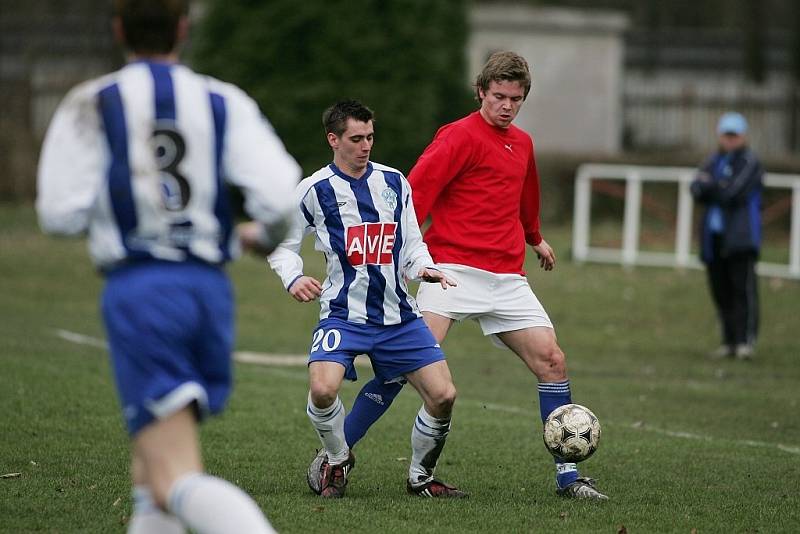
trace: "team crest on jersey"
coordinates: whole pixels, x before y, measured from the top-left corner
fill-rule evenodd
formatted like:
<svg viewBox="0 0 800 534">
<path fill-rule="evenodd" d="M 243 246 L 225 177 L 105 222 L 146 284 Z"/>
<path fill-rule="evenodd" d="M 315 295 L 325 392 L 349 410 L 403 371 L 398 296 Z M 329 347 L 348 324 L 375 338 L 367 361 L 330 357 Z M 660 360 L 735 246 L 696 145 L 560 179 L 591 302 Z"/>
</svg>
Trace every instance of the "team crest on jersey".
<svg viewBox="0 0 800 534">
<path fill-rule="evenodd" d="M 397 195 L 395 191 L 390 188 L 386 188 L 381 194 L 382 198 L 390 209 L 394 210 L 397 205 Z"/>
<path fill-rule="evenodd" d="M 369 264 L 376 265 L 387 265 L 392 263 L 397 223 L 393 222 L 367 223 L 346 228 L 346 252 L 349 263 L 353 266 L 360 266 Z"/>
</svg>

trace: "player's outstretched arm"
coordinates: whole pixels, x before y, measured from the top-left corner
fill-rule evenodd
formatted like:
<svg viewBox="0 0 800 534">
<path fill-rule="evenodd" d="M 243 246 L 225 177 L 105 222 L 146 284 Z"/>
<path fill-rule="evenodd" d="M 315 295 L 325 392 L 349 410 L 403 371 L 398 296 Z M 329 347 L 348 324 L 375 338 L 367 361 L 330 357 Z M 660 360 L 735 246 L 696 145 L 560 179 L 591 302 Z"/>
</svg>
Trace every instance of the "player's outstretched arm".
<svg viewBox="0 0 800 534">
<path fill-rule="evenodd" d="M 442 288 L 446 290 L 448 286 L 456 287 L 457 283 L 453 280 L 437 269 L 428 267 L 427 267 L 420 270 L 417 278 L 424 282 L 433 283 L 437 282 L 441 284 Z"/>
<path fill-rule="evenodd" d="M 288 288 L 289 293 L 299 302 L 310 302 L 317 299 L 321 295 L 322 289 L 321 283 L 312 277 L 308 276 L 301 276 L 294 281 Z"/>
<path fill-rule="evenodd" d="M 543 239 L 542 239 L 538 245 L 533 245 L 532 247 L 537 254 L 540 263 L 540 267 L 547 271 L 553 270 L 555 266 L 556 260 L 555 252 L 549 244 Z"/>
</svg>

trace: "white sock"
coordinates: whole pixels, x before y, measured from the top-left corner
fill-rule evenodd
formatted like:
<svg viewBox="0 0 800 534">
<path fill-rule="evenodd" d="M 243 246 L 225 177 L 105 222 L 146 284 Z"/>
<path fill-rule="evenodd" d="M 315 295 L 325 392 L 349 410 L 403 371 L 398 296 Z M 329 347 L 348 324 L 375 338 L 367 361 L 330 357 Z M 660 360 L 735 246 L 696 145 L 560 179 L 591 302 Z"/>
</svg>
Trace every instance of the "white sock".
<svg viewBox="0 0 800 534">
<path fill-rule="evenodd" d="M 178 518 L 161 510 L 154 502 L 151 491 L 145 486 L 134 486 L 133 491 L 134 503 L 132 515 L 128 523 L 127 534 L 185 534 L 185 528 Z"/>
<path fill-rule="evenodd" d="M 329 463 L 335 465 L 345 462 L 349 456 L 349 451 L 344 432 L 345 409 L 338 395 L 332 406 L 320 409 L 314 405 L 309 394 L 307 409 L 307 413 L 320 438 L 323 447 L 327 453 Z"/>
<path fill-rule="evenodd" d="M 409 473 L 409 478 L 413 484 L 423 483 L 433 478 L 433 474 L 450 428 L 451 418 L 438 419 L 428 414 L 423 404 L 418 413 L 411 433 L 412 458 Z"/>
<path fill-rule="evenodd" d="M 188 527 L 198 534 L 219 534 L 235 532 L 261 534 L 274 534 L 275 530 L 271 526 L 256 503 L 242 490 L 229 482 L 203 473 L 193 473 L 184 476 L 175 482 L 169 492 L 168 503 L 169 511 L 176 516 Z"/>
</svg>

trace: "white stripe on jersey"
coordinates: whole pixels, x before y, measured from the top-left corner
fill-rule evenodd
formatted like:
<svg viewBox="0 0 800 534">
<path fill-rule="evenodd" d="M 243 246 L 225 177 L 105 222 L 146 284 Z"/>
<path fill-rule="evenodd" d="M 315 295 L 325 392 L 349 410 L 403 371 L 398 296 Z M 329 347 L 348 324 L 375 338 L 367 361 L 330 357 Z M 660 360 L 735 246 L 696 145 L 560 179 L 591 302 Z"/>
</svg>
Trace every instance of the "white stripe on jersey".
<svg viewBox="0 0 800 534">
<path fill-rule="evenodd" d="M 324 167 L 298 185 L 296 196 L 299 210 L 296 215 L 297 224 L 288 238 L 269 258 L 270 265 L 281 278 L 287 288 L 302 274 L 303 262 L 299 255 L 303 236 L 313 232 L 316 238 L 315 248 L 326 255 L 327 273 L 321 297 L 321 318 L 338 317 L 354 323 L 397 324 L 420 316 L 416 303 L 408 293 L 405 277 L 416 280 L 419 269 L 425 266 L 433 266 L 433 262 L 422 239 L 410 199 L 410 187 L 400 171 L 375 163 L 370 163 L 371 172 L 361 178 L 364 182 L 340 176 L 332 165 Z M 380 242 L 373 236 L 369 246 L 375 247 L 375 242 L 388 246 L 383 231 L 392 223 L 396 224 L 395 236 L 388 236 L 389 243 L 393 237 L 402 239 L 401 248 L 390 253 L 391 261 L 387 258 L 388 252 L 377 254 L 381 259 L 351 265 L 346 248 L 348 228 L 356 232 L 364 225 L 364 246 L 366 251 L 368 239 L 366 226 L 380 224 Z M 373 294 L 382 282 L 385 284 L 381 295 Z M 361 210 L 371 215 L 368 220 L 363 219 Z M 395 219 L 397 206 L 401 206 L 399 219 Z M 345 286 L 345 279 L 350 276 L 352 280 Z M 374 289 L 370 295 L 370 280 Z"/>
<path fill-rule="evenodd" d="M 185 166 L 182 172 L 188 176 L 201 175 L 215 177 L 214 174 L 208 174 L 208 169 L 213 169 L 216 163 L 213 126 L 214 120 L 209 100 L 209 88 L 195 82 L 196 75 L 185 68 L 173 69 L 173 78 L 176 112 L 179 121 L 184 121 L 191 116 L 203 127 L 181 129 L 188 147 L 202 147 L 203 151 L 190 157 L 188 153 L 185 162 Z M 190 250 L 196 257 L 209 258 L 220 255 L 220 247 L 217 241 L 209 239 L 193 239 L 190 243 Z M 194 210 L 190 216 L 194 225 L 194 232 L 200 236 L 213 236 L 218 231 L 216 218 L 204 216 Z M 197 195 L 198 205 L 201 199 L 206 206 L 212 207 L 217 193 L 213 181 L 204 182 L 202 190 L 193 190 L 192 195 Z M 191 202 L 189 208 L 194 208 Z"/>
</svg>

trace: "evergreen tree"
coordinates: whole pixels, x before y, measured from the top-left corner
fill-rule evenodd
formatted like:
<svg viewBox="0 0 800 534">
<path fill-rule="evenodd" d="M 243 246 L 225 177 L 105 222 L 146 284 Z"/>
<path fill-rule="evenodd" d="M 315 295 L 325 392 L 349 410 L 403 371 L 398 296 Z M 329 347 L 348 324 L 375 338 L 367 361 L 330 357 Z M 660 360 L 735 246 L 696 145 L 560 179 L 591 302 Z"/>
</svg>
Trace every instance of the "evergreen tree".
<svg viewBox="0 0 800 534">
<path fill-rule="evenodd" d="M 321 120 L 322 111 L 338 99 L 358 98 L 376 112 L 376 143 L 373 159 L 407 172 L 440 125 L 461 115 L 471 108 L 471 96 L 465 71 L 466 5 L 463 0 L 307 0 L 272 0 L 268 2 L 249 0 L 209 0 L 192 45 L 194 66 L 201 71 L 238 84 L 253 95 L 305 172 L 310 173 L 330 160 L 330 151 L 324 138 Z"/>
</svg>

